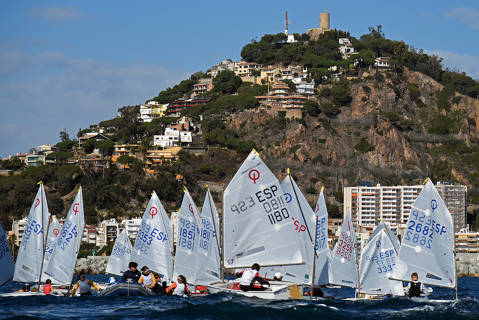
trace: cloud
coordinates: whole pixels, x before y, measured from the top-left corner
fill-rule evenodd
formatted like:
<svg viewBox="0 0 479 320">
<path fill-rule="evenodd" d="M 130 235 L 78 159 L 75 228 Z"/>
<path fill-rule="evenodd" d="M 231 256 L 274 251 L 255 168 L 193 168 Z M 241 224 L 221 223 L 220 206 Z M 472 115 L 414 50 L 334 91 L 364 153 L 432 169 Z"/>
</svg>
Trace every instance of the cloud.
<svg viewBox="0 0 479 320">
<path fill-rule="evenodd" d="M 445 14 L 446 18 L 459 20 L 459 22 L 470 27 L 474 29 L 479 30 L 479 11 L 473 8 L 465 7 L 458 7 Z"/>
<path fill-rule="evenodd" d="M 471 77 L 475 79 L 479 80 L 479 56 L 464 55 L 445 51 L 441 51 L 429 51 L 426 53 L 436 55 L 443 58 L 443 64 L 450 69 L 459 71 L 460 72 L 464 72 Z"/>
<path fill-rule="evenodd" d="M 61 8 L 47 8 L 37 9 L 29 11 L 29 15 L 35 18 L 39 18 L 48 22 L 55 23 L 64 23 L 76 19 L 80 17 L 80 12 L 78 9 L 71 7 L 63 7 Z"/>
<path fill-rule="evenodd" d="M 32 54 L 19 51 L 2 51 L 0 47 L 0 66 L 7 66 L 0 68 L 0 133 L 0 157 L 17 152 L 25 152 L 30 148 L 45 143 L 57 143 L 60 129 L 66 128 L 72 137 L 76 136 L 77 130 L 116 116 L 118 107 L 143 103 L 148 99 L 157 95 L 159 91 L 187 77 L 184 72 L 150 64 L 133 64 L 125 66 L 119 66 L 92 59 L 78 59 L 56 52 L 47 52 Z"/>
</svg>

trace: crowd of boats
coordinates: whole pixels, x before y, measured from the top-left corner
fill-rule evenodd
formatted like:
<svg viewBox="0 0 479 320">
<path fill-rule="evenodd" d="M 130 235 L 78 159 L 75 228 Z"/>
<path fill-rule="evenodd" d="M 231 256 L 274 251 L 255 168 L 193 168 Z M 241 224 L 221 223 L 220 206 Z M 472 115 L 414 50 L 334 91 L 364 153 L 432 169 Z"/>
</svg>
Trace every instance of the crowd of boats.
<svg viewBox="0 0 479 320">
<path fill-rule="evenodd" d="M 186 188 L 178 217 L 175 246 L 173 240 L 172 224 L 157 194 L 153 192 L 144 212 L 136 240 L 132 246 L 126 229 L 117 236 L 105 273 L 115 276 L 123 275 L 132 261 L 141 266 L 146 266 L 170 284 L 180 277 L 186 278 L 192 292 L 211 293 L 225 292 L 268 299 L 309 298 L 323 286 L 353 287 L 356 293 L 352 299 L 371 299 L 407 295 L 402 282 L 418 283 L 410 276 L 415 273 L 422 284 L 450 288 L 457 290 L 453 221 L 451 215 L 431 181 L 427 179 L 424 188 L 412 206 L 402 241 L 382 221 L 376 228 L 359 256 L 356 236 L 350 209 L 346 210 L 337 243 L 331 251 L 328 245 L 328 217 L 323 186 L 313 211 L 289 172 L 281 184 L 257 153 L 254 149 L 242 164 L 225 190 L 223 197 L 223 215 L 220 219 L 209 189 L 206 193 L 201 213 Z M 50 217 L 43 183 L 39 188 L 31 207 L 15 265 L 10 254 L 4 231 L 0 228 L 0 285 L 12 279 L 16 282 L 40 284 L 50 280 L 54 286 L 61 287 L 68 293 L 71 287 L 77 255 L 80 247 L 84 225 L 84 213 L 82 193 L 80 188 L 62 226 Z M 277 275 L 276 279 L 256 290 L 242 289 L 234 279 L 226 280 L 224 270 L 257 270 L 251 267 L 257 264 L 261 266 L 259 273 L 265 279 Z M 119 282 L 108 286 L 102 295 L 129 294 L 152 294 L 145 284 Z"/>
</svg>

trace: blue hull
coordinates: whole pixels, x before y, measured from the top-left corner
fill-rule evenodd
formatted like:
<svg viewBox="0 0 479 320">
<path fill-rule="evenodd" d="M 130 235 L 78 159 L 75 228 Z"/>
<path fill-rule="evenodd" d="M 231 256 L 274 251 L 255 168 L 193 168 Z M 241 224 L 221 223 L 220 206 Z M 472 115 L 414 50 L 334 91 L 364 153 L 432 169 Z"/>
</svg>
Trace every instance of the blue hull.
<svg viewBox="0 0 479 320">
<path fill-rule="evenodd" d="M 118 283 L 114 285 L 103 290 L 100 294 L 100 296 L 140 296 L 155 295 L 152 291 L 147 289 L 138 283 Z"/>
</svg>

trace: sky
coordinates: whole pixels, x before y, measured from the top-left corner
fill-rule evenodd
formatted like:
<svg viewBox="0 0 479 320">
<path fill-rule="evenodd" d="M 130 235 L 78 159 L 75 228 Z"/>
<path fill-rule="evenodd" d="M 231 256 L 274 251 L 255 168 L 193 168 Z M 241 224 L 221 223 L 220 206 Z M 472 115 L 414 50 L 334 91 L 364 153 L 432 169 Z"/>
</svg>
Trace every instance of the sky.
<svg viewBox="0 0 479 320">
<path fill-rule="evenodd" d="M 284 32 L 284 13 L 288 10 L 290 33 L 304 33 L 306 29 L 319 26 L 319 12 L 326 10 L 331 16 L 331 27 L 347 31 L 357 38 L 368 32 L 368 27 L 382 25 L 386 37 L 396 40 L 403 40 L 414 47 L 444 57 L 444 65 L 479 79 L 479 2 L 472 0 L 444 1 L 409 1 L 340 1 L 336 0 L 268 1 L 187 1 L 149 0 L 137 1 L 109 0 L 55 1 L 33 0 L 14 1 L 0 0 L 0 158 L 24 152 L 41 144 L 56 144 L 59 140 L 59 132 L 65 128 L 73 139 L 80 128 L 85 128 L 116 116 L 119 107 L 142 103 L 197 71 L 203 71 L 224 59 L 239 60 L 242 47 L 254 39 L 259 39 L 263 34 Z"/>
</svg>

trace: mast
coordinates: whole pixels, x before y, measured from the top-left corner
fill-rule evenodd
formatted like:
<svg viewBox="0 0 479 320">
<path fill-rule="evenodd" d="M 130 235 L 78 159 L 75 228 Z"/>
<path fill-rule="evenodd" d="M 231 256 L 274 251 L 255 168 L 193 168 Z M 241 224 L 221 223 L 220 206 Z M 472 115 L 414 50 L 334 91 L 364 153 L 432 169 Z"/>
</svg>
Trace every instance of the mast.
<svg viewBox="0 0 479 320">
<path fill-rule="evenodd" d="M 454 263 L 455 281 L 455 294 L 456 302 L 458 299 L 458 285 L 457 266 L 457 260 L 456 243 L 456 239 L 455 235 L 454 224 L 453 225 L 453 232 L 454 250 Z"/>
<path fill-rule="evenodd" d="M 45 255 L 46 243 L 46 237 L 48 237 L 48 231 L 50 223 L 50 219 L 49 218 L 47 225 L 46 233 L 42 235 L 42 239 L 43 243 L 42 247 L 43 247 L 42 251 L 42 255 L 40 271 L 38 281 L 38 290 L 40 289 L 41 279 L 43 271 L 44 259 Z M 41 181 L 37 184 L 41 184 L 42 200 L 44 196 L 45 198 L 46 200 L 46 194 L 45 196 L 44 192 L 43 182 Z M 41 209 L 42 211 L 42 223 L 43 225 L 44 217 L 45 212 L 44 214 L 43 205 Z M 42 224 L 42 229 L 44 229 L 44 227 Z"/>
<path fill-rule="evenodd" d="M 310 300 L 312 300 L 314 287 L 315 273 L 315 263 L 317 254 L 316 249 L 317 237 L 317 233 L 318 217 L 315 213 L 315 231 L 314 235 L 313 252 L 312 274 L 312 285 L 311 289 Z"/>
</svg>

